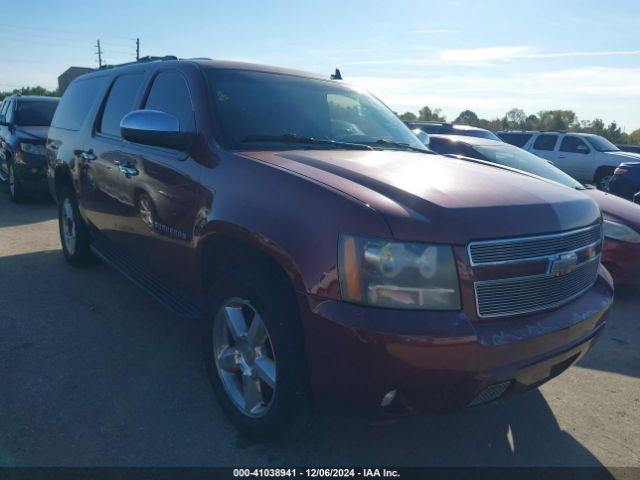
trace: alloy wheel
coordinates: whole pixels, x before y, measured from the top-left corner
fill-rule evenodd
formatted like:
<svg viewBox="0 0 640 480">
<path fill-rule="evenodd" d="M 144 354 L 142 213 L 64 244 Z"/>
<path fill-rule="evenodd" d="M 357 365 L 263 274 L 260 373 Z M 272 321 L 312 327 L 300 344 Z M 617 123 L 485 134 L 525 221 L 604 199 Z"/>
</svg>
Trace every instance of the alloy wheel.
<svg viewBox="0 0 640 480">
<path fill-rule="evenodd" d="M 141 196 L 139 200 L 139 211 L 140 217 L 144 223 L 149 227 L 147 228 L 153 229 L 154 221 L 153 217 L 153 213 L 150 201 L 146 196 Z"/>
<path fill-rule="evenodd" d="M 66 250 L 71 255 L 75 254 L 76 242 L 76 228 L 73 207 L 69 198 L 65 198 L 61 210 L 61 217 L 63 236 Z"/>
<path fill-rule="evenodd" d="M 8 166 L 9 182 L 9 186 L 10 192 L 12 197 L 15 197 L 15 183 L 16 183 L 14 170 L 12 165 L 10 163 Z"/>
<path fill-rule="evenodd" d="M 236 407 L 244 414 L 253 418 L 262 417 L 269 411 L 274 399 L 276 387 L 276 360 L 272 343 L 264 321 L 259 313 L 247 299 L 231 298 L 224 302 L 216 314 L 213 327 L 213 350 L 216 369 L 225 391 Z"/>
<path fill-rule="evenodd" d="M 609 191 L 610 183 L 613 177 L 613 175 L 609 174 L 611 175 L 607 175 L 600 179 L 599 186 L 600 190 L 608 192 Z"/>
</svg>

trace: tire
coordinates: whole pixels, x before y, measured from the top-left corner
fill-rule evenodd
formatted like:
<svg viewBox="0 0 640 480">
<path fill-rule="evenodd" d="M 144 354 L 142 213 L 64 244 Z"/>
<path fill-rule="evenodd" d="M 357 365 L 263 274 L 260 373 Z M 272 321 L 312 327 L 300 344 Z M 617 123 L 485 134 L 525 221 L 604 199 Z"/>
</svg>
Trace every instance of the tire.
<svg viewBox="0 0 640 480">
<path fill-rule="evenodd" d="M 18 175 L 12 163 L 8 161 L 7 165 L 8 169 L 8 176 L 9 192 L 11 200 L 15 203 L 21 203 L 25 201 L 26 197 Z"/>
<path fill-rule="evenodd" d="M 287 283 L 257 270 L 241 270 L 225 275 L 210 291 L 204 318 L 202 335 L 204 355 L 208 374 L 215 394 L 224 412 L 241 434 L 253 440 L 266 441 L 301 433 L 308 428 L 313 417 L 308 384 L 308 377 L 301 328 L 292 289 Z M 255 334 L 262 329 L 253 328 L 257 319 L 262 321 L 266 334 Z M 242 325 L 247 328 L 236 328 L 234 336 L 229 324 Z M 265 341 L 251 341 L 252 336 Z"/>
<path fill-rule="evenodd" d="M 596 185 L 597 189 L 604 191 L 609 191 L 609 184 L 614 174 L 614 168 L 600 168 L 597 172 L 594 180 Z"/>
<path fill-rule="evenodd" d="M 87 227 L 78 210 L 76 199 L 70 188 L 65 186 L 61 188 L 57 195 L 58 201 L 58 214 L 60 239 L 64 256 L 67 262 L 76 267 L 82 267 L 95 264 L 97 260 L 90 249 L 91 238 Z"/>
</svg>

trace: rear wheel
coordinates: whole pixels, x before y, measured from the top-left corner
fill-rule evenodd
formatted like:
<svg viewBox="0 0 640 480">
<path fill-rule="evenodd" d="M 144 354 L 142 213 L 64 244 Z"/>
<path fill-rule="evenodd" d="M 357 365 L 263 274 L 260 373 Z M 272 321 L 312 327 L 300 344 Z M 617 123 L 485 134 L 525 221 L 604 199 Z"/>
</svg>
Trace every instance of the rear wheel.
<svg viewBox="0 0 640 480">
<path fill-rule="evenodd" d="M 300 325 L 292 293 L 285 283 L 258 271 L 244 270 L 225 275 L 211 291 L 203 329 L 203 341 L 206 365 L 214 391 L 224 412 L 242 434 L 256 440 L 266 440 L 303 431 L 312 418 L 306 366 Z"/>
<path fill-rule="evenodd" d="M 25 199 L 25 195 L 20 180 L 16 171 L 12 163 L 10 161 L 8 164 L 8 175 L 9 191 L 11 200 L 16 203 L 22 203 Z"/>
<path fill-rule="evenodd" d="M 90 235 L 86 225 L 79 213 L 75 197 L 68 187 L 62 187 L 58 194 L 58 207 L 59 229 L 61 242 L 63 253 L 67 262 L 76 267 L 90 265 L 96 263 L 96 259 L 90 249 Z"/>
</svg>

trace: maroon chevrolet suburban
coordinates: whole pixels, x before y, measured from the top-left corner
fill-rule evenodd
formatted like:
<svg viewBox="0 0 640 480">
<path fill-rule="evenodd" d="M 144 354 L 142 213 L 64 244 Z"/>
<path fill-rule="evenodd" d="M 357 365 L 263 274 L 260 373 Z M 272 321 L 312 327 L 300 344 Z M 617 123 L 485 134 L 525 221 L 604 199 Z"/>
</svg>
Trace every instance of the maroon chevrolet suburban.
<svg viewBox="0 0 640 480">
<path fill-rule="evenodd" d="M 221 407 L 242 433 L 254 437 L 278 436 L 304 427 L 317 409 L 340 409 L 367 414 L 450 410 L 487 402 L 540 385 L 575 363 L 600 336 L 613 296 L 612 280 L 600 263 L 603 219 L 595 203 L 582 193 L 522 173 L 441 157 L 429 151 L 386 106 L 367 92 L 339 80 L 291 70 L 231 62 L 159 58 L 93 72 L 75 79 L 62 98 L 47 138 L 48 181 L 59 208 L 60 233 L 64 257 L 74 266 L 90 265 L 98 258 L 113 266 L 177 314 L 200 321 L 208 374 Z"/>
</svg>

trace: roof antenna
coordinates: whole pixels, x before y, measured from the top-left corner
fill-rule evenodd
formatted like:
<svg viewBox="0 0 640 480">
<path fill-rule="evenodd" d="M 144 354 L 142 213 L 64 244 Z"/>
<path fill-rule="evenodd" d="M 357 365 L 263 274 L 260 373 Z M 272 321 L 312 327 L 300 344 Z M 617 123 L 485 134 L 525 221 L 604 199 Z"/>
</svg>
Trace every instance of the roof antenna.
<svg viewBox="0 0 640 480">
<path fill-rule="evenodd" d="M 343 79 L 340 71 L 337 67 L 334 74 L 330 75 L 330 79 L 333 80 L 341 80 Z"/>
</svg>

